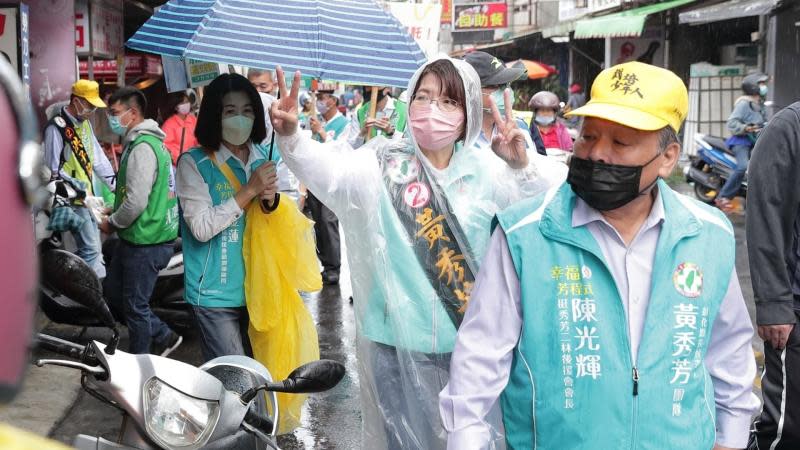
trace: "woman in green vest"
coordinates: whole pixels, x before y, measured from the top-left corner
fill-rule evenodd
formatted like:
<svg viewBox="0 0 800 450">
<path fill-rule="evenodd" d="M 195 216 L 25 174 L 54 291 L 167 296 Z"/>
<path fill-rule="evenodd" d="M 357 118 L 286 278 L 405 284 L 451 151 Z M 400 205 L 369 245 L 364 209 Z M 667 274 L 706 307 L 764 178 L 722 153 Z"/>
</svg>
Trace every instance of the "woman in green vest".
<svg viewBox="0 0 800 450">
<path fill-rule="evenodd" d="M 228 354 L 253 355 L 247 333 L 249 320 L 245 303 L 243 250 L 242 245 L 245 227 L 244 209 L 257 197 L 273 207 L 278 186 L 275 164 L 267 161 L 267 151 L 259 145 L 266 137 L 264 108 L 258 93 L 246 78 L 237 74 L 222 74 L 207 87 L 201 105 L 195 134 L 200 145 L 180 157 L 177 167 L 177 188 L 181 212 L 180 220 L 185 266 L 185 299 L 191 306 L 200 331 L 203 354 L 206 360 Z"/>
</svg>

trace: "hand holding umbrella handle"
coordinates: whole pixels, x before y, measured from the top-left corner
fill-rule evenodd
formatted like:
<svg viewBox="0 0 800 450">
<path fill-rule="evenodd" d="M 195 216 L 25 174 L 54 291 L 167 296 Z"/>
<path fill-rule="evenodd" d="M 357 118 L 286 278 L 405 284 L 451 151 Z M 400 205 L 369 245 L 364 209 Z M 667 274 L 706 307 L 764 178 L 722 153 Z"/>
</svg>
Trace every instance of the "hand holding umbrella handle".
<svg viewBox="0 0 800 450">
<path fill-rule="evenodd" d="M 378 86 L 372 86 L 371 91 L 370 107 L 369 110 L 368 118 L 373 119 L 376 117 L 378 91 L 379 90 Z M 365 137 L 365 141 L 368 141 L 371 137 L 371 129 L 368 129 L 367 133 Z"/>
</svg>

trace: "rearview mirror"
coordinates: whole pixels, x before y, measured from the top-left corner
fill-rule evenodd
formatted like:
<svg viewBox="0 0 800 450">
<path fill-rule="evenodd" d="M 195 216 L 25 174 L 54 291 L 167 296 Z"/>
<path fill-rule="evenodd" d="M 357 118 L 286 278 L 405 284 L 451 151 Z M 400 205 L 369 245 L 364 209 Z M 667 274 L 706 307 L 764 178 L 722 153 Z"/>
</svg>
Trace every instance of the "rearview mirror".
<svg viewBox="0 0 800 450">
<path fill-rule="evenodd" d="M 248 390 L 241 395 L 241 401 L 246 404 L 253 400 L 258 392 L 262 390 L 273 392 L 300 393 L 315 393 L 329 390 L 336 386 L 341 380 L 345 373 L 345 367 L 341 363 L 331 360 L 316 360 L 308 363 L 297 368 L 291 372 L 285 380 L 276 382 L 271 382 Z"/>
<path fill-rule="evenodd" d="M 290 390 L 284 392 L 303 393 L 313 393 L 326 391 L 331 389 L 337 385 L 343 377 L 345 372 L 345 368 L 341 363 L 331 360 L 319 360 L 308 363 L 297 368 L 289 374 L 287 378 L 284 382 Z"/>
</svg>

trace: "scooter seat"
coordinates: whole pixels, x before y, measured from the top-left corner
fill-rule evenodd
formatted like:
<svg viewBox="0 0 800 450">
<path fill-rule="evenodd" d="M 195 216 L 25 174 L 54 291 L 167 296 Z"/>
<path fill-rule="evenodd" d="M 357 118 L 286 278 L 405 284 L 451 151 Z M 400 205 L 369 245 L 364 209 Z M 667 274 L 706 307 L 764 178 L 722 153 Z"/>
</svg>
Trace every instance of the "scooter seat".
<svg viewBox="0 0 800 450">
<path fill-rule="evenodd" d="M 735 156 L 733 151 L 729 148 L 724 139 L 714 136 L 708 136 L 708 135 L 703 138 L 708 144 L 716 148 L 724 151 L 724 152 Z"/>
</svg>

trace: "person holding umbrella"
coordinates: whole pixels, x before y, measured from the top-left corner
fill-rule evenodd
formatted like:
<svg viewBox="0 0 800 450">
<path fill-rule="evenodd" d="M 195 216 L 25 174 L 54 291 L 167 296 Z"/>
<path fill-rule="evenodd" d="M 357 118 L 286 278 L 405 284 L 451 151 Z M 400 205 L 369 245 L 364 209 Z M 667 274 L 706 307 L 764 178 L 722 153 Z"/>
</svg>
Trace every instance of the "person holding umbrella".
<svg viewBox="0 0 800 450">
<path fill-rule="evenodd" d="M 369 117 L 372 100 L 365 100 L 352 116 L 348 133 L 348 138 L 354 148 L 360 147 L 369 139 L 379 135 L 390 137 L 400 138 L 406 127 L 406 117 L 407 105 L 403 102 L 392 98 L 390 87 L 379 87 L 378 90 L 374 117 Z M 365 87 L 363 91 L 367 97 L 372 91 L 373 87 Z"/>
<path fill-rule="evenodd" d="M 363 449 L 444 449 L 446 444 L 444 431 L 437 412 L 437 393 L 448 380 L 450 354 L 490 233 L 492 219 L 498 211 L 529 192 L 541 192 L 558 183 L 542 176 L 528 158 L 525 136 L 511 116 L 510 93 L 505 93 L 506 115 L 502 116 L 493 100 L 489 102 L 498 131 L 490 153 L 469 150 L 480 132 L 483 115 L 480 76 L 464 61 L 441 57 L 420 66 L 409 82 L 408 134 L 398 141 L 377 136 L 355 153 L 345 139 L 322 144 L 297 132 L 297 87 L 300 75 L 296 72 L 291 93 L 287 91 L 282 71 L 278 69 L 281 98 L 272 108 L 271 115 L 284 160 L 303 183 L 340 218 L 346 237 L 355 302 L 358 335 L 357 339 L 363 418 Z"/>
<path fill-rule="evenodd" d="M 185 300 L 189 303 L 200 331 L 203 356 L 205 361 L 224 355 L 253 355 L 247 331 L 249 319 L 245 303 L 245 282 L 243 238 L 245 231 L 245 208 L 256 198 L 274 206 L 278 188 L 275 164 L 267 159 L 266 150 L 258 144 L 266 138 L 264 112 L 259 94 L 247 79 L 237 74 L 222 74 L 206 87 L 195 133 L 200 145 L 187 152 L 178 160 L 176 179 L 178 197 L 181 209 L 180 223 L 185 263 Z"/>
</svg>

